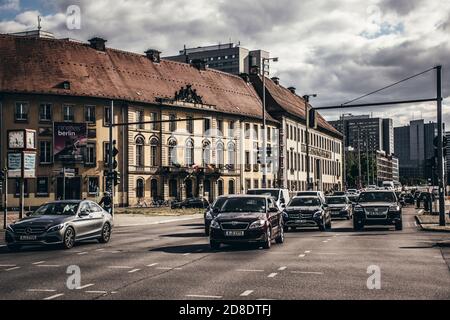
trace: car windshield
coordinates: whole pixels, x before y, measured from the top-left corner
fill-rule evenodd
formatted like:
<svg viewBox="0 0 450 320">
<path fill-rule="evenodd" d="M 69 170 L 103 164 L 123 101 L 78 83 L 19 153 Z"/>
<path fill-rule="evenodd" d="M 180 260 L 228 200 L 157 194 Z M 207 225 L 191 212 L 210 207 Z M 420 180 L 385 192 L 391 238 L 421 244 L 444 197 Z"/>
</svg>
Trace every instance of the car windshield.
<svg viewBox="0 0 450 320">
<path fill-rule="evenodd" d="M 225 201 L 220 210 L 220 213 L 240 212 L 249 213 L 256 213 L 254 212 L 262 213 L 266 213 L 266 199 L 262 198 L 230 198 Z"/>
<path fill-rule="evenodd" d="M 317 192 L 299 192 L 298 191 L 297 196 L 317 196 Z"/>
<path fill-rule="evenodd" d="M 292 199 L 288 207 L 292 207 L 301 206 L 301 207 L 306 206 L 318 206 L 320 205 L 320 201 L 318 198 L 314 197 L 303 197 L 301 198 L 296 198 Z"/>
<path fill-rule="evenodd" d="M 225 198 L 218 198 L 214 203 L 212 207 L 215 209 L 220 209 L 227 199 Z"/>
<path fill-rule="evenodd" d="M 67 216 L 74 215 L 77 213 L 78 208 L 79 204 L 77 203 L 50 203 L 42 206 L 37 209 L 33 214 L 33 216 L 48 215 L 62 216 L 67 215 Z"/>
<path fill-rule="evenodd" d="M 257 189 L 259 190 L 248 190 L 247 194 L 250 195 L 267 195 L 273 197 L 277 200 L 278 200 L 279 194 L 279 190 Z"/>
<path fill-rule="evenodd" d="M 360 195 L 358 201 L 359 203 L 370 202 L 396 202 L 396 197 L 394 193 L 392 192 L 365 192 Z"/>
<path fill-rule="evenodd" d="M 346 204 L 347 202 L 345 197 L 328 197 L 330 198 L 326 198 L 328 204 Z"/>
</svg>

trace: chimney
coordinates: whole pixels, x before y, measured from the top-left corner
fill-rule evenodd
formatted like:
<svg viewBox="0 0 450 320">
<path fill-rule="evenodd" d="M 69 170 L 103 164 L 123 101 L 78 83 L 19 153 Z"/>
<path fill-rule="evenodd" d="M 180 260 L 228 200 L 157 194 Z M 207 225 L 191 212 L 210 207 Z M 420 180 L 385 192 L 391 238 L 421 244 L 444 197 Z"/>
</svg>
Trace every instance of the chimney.
<svg viewBox="0 0 450 320">
<path fill-rule="evenodd" d="M 160 56 L 161 52 L 157 50 L 153 49 L 147 49 L 149 50 L 145 51 L 146 57 L 151 61 L 156 63 L 160 63 L 161 59 Z"/>
<path fill-rule="evenodd" d="M 291 87 L 288 88 L 288 89 L 292 94 L 296 94 L 296 88 L 291 86 Z"/>
<path fill-rule="evenodd" d="M 105 51 L 106 49 L 105 42 L 106 44 L 107 40 L 97 37 L 91 38 L 93 39 L 87 40 L 90 42 L 90 46 L 95 49 L 99 51 Z"/>
<path fill-rule="evenodd" d="M 277 85 L 279 85 L 279 80 L 281 80 L 277 77 L 272 77 L 271 80 Z"/>
<path fill-rule="evenodd" d="M 206 70 L 206 64 L 204 60 L 200 59 L 193 59 L 191 63 L 191 65 L 195 68 L 199 70 Z"/>
<path fill-rule="evenodd" d="M 259 67 L 257 66 L 254 66 L 250 67 L 250 74 L 253 75 L 258 75 L 259 73 Z"/>
<path fill-rule="evenodd" d="M 240 77 L 247 83 L 251 82 L 250 81 L 250 78 L 248 74 L 246 73 L 240 73 Z"/>
</svg>

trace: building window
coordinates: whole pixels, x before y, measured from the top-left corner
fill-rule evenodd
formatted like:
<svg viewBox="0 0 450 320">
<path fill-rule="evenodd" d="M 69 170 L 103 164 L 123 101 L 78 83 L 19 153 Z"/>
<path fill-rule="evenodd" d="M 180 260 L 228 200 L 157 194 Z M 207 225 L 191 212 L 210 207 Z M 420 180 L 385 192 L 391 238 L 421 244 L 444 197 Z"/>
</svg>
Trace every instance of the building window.
<svg viewBox="0 0 450 320">
<path fill-rule="evenodd" d="M 96 144 L 94 143 L 88 143 L 86 146 L 86 164 L 89 165 L 95 165 L 96 161 Z"/>
<path fill-rule="evenodd" d="M 136 181 L 136 197 L 139 198 L 143 198 L 144 196 L 144 188 L 145 182 L 144 184 L 144 179 L 141 178 Z"/>
<path fill-rule="evenodd" d="M 95 112 L 95 106 L 85 106 L 85 121 L 89 123 L 95 123 L 96 119 Z"/>
<path fill-rule="evenodd" d="M 109 126 L 109 125 L 111 121 L 111 108 L 109 106 L 105 106 L 104 109 L 104 126 Z"/>
<path fill-rule="evenodd" d="M 218 119 L 217 122 L 217 128 L 218 132 L 217 135 L 221 137 L 222 135 L 223 137 L 223 120 Z"/>
<path fill-rule="evenodd" d="M 231 169 L 234 169 L 236 161 L 236 151 L 235 144 L 233 143 L 229 143 L 227 147 L 228 151 L 228 164 Z"/>
<path fill-rule="evenodd" d="M 229 137 L 233 137 L 234 135 L 234 121 L 229 121 L 228 126 L 228 135 Z"/>
<path fill-rule="evenodd" d="M 203 131 L 205 136 L 210 136 L 211 123 L 211 119 L 207 118 L 205 118 L 204 121 L 204 126 Z"/>
<path fill-rule="evenodd" d="M 250 155 L 250 151 L 245 151 L 245 171 L 247 172 L 251 171 Z"/>
<path fill-rule="evenodd" d="M 63 121 L 69 122 L 73 122 L 74 120 L 74 106 L 68 105 L 64 105 L 63 108 Z"/>
<path fill-rule="evenodd" d="M 20 179 L 15 179 L 15 197 L 19 197 L 20 195 Z M 29 179 L 24 179 L 24 196 L 27 197 L 29 196 L 28 187 L 28 183 Z"/>
<path fill-rule="evenodd" d="M 216 147 L 217 157 L 217 165 L 220 167 L 218 168 L 223 168 L 224 164 L 224 147 L 223 143 L 218 143 Z"/>
<path fill-rule="evenodd" d="M 192 116 L 187 116 L 186 119 L 187 119 L 186 121 L 186 125 L 187 127 L 186 128 L 188 133 L 193 134 L 194 132 L 193 120 Z"/>
<path fill-rule="evenodd" d="M 250 125 L 251 124 L 247 123 L 245 125 L 245 139 L 250 139 Z"/>
<path fill-rule="evenodd" d="M 211 148 L 210 143 L 209 141 L 205 141 L 203 144 L 203 148 L 202 153 L 203 154 L 202 159 L 202 163 L 203 167 L 205 167 L 211 164 Z"/>
<path fill-rule="evenodd" d="M 28 119 L 29 106 L 28 103 L 21 102 L 17 102 L 15 108 L 15 120 L 18 121 L 27 121 Z"/>
<path fill-rule="evenodd" d="M 169 131 L 172 132 L 176 131 L 177 129 L 176 115 L 174 114 L 170 114 L 169 117 L 170 122 L 169 123 Z"/>
<path fill-rule="evenodd" d="M 186 143 L 185 154 L 185 162 L 186 166 L 192 166 L 194 163 L 194 143 L 192 140 L 188 140 Z"/>
<path fill-rule="evenodd" d="M 223 180 L 218 180 L 218 195 L 220 196 L 224 195 L 224 191 Z"/>
<path fill-rule="evenodd" d="M 253 185 L 254 189 L 259 189 L 259 180 L 258 179 L 254 179 Z"/>
<path fill-rule="evenodd" d="M 51 121 L 52 119 L 52 106 L 51 104 L 43 103 L 41 105 L 40 103 L 39 116 L 39 120 L 42 121 Z"/>
<path fill-rule="evenodd" d="M 140 122 L 136 126 L 137 129 L 144 130 L 145 128 L 145 124 L 141 123 L 144 122 L 144 111 L 142 110 L 136 110 L 135 114 L 136 118 L 136 122 Z"/>
<path fill-rule="evenodd" d="M 173 198 L 177 198 L 178 194 L 177 181 L 176 179 L 173 179 L 169 180 L 169 196 Z"/>
<path fill-rule="evenodd" d="M 51 164 L 52 162 L 52 145 L 50 141 L 40 141 L 39 146 L 39 156 L 40 164 Z"/>
<path fill-rule="evenodd" d="M 97 177 L 89 177 L 88 180 L 88 191 L 89 195 L 96 195 L 98 194 L 100 189 L 99 186 L 99 178 Z"/>
<path fill-rule="evenodd" d="M 155 131 L 159 129 L 159 123 L 155 122 L 151 123 L 151 130 L 154 130 Z M 151 121 L 158 121 L 158 114 L 155 112 L 153 112 L 149 115 L 151 115 Z"/>
<path fill-rule="evenodd" d="M 177 164 L 177 141 L 174 139 L 172 139 L 168 141 L 168 165 L 170 166 L 174 166 L 172 165 Z"/>
<path fill-rule="evenodd" d="M 235 194 L 235 182 L 234 180 L 230 180 L 229 183 L 228 190 L 228 194 L 232 195 Z"/>
<path fill-rule="evenodd" d="M 136 140 L 136 166 L 139 167 L 143 167 L 144 165 L 144 140 L 142 137 L 138 137 Z"/>
<path fill-rule="evenodd" d="M 47 177 L 38 177 L 36 180 L 36 197 L 48 197 L 49 195 L 49 178 Z"/>
<path fill-rule="evenodd" d="M 151 166 L 155 167 L 158 166 L 158 148 L 159 142 L 157 138 L 153 137 L 150 141 L 150 156 Z"/>
<path fill-rule="evenodd" d="M 245 185 L 246 191 L 250 190 L 251 188 L 251 181 L 250 179 L 246 179 L 245 181 Z"/>
</svg>

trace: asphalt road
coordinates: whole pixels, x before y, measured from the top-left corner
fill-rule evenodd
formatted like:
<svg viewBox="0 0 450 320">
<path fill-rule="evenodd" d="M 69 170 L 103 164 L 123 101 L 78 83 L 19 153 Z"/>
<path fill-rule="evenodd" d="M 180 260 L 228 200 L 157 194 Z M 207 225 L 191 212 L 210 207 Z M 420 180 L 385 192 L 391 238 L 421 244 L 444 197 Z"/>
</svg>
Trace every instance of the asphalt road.
<svg viewBox="0 0 450 320">
<path fill-rule="evenodd" d="M 353 232 L 350 221 L 342 220 L 333 221 L 332 230 L 327 232 L 304 230 L 288 233 L 284 245 L 274 245 L 268 250 L 246 247 L 222 247 L 222 251 L 214 252 L 209 249 L 208 238 L 203 236 L 202 220 L 187 221 L 150 226 L 119 227 L 115 229 L 110 243 L 106 245 L 90 242 L 77 245 L 74 249 L 67 251 L 45 248 L 30 248 L 18 253 L 9 253 L 5 247 L 0 247 L 0 299 L 90 299 L 232 299 L 370 299 L 450 299 L 450 248 L 441 248 L 434 245 L 437 241 L 450 240 L 449 234 L 424 232 L 419 230 L 414 221 L 414 208 L 404 209 L 404 230 L 399 232 L 393 228 L 373 227 L 361 232 Z M 371 290 L 367 289 L 368 270 L 369 266 L 379 266 L 381 273 L 381 290 Z M 81 284 L 79 288 L 71 290 L 67 288 L 67 268 L 72 265 L 79 266 L 81 273 Z"/>
</svg>

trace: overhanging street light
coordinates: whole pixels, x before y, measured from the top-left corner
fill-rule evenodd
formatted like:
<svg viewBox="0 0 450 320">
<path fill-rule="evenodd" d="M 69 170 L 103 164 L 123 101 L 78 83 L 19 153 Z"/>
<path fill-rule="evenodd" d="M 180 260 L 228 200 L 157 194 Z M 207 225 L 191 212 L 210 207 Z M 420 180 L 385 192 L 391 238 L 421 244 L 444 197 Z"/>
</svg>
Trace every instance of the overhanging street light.
<svg viewBox="0 0 450 320">
<path fill-rule="evenodd" d="M 312 190 L 312 185 L 310 177 L 310 166 L 309 145 L 309 127 L 310 125 L 309 120 L 310 122 L 309 115 L 309 103 L 310 97 L 317 97 L 317 94 L 308 94 L 303 96 L 303 98 L 305 101 L 305 108 L 306 128 L 306 165 L 307 177 L 307 181 L 306 186 L 307 184 L 307 190 Z"/>
</svg>

